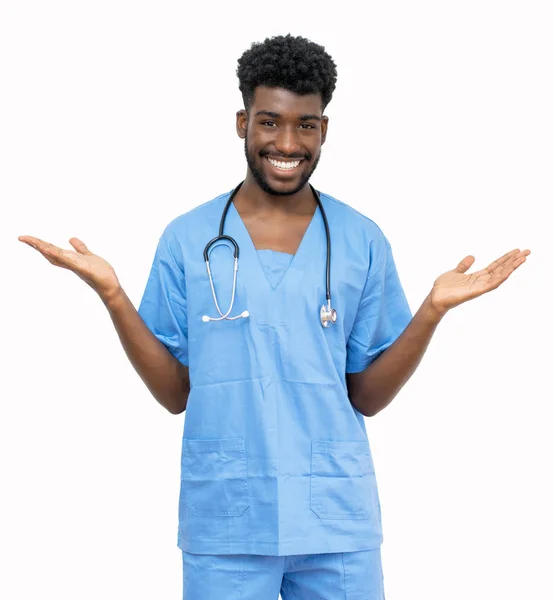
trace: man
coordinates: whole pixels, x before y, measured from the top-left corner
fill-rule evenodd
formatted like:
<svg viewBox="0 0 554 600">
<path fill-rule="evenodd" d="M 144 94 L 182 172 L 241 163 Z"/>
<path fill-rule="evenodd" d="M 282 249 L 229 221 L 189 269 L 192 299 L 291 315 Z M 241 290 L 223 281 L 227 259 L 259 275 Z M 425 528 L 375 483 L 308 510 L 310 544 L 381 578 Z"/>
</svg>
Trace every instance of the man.
<svg viewBox="0 0 554 600">
<path fill-rule="evenodd" d="M 474 262 L 472 255 L 438 278 L 416 314 L 412 316 L 396 270 L 390 244 L 375 222 L 309 184 L 326 137 L 329 119 L 323 114 L 335 88 L 336 66 L 323 47 L 290 34 L 255 44 L 239 58 L 238 75 L 245 106 L 236 117 L 237 134 L 244 140 L 248 167 L 244 183 L 170 222 L 161 236 L 138 314 L 123 290 L 111 266 L 72 237 L 73 253 L 28 236 L 20 237 L 57 265 L 71 269 L 95 289 L 107 307 L 127 355 L 154 397 L 174 415 L 186 411 L 183 440 L 178 544 L 183 553 L 184 596 L 186 600 L 228 599 L 257 600 L 327 599 L 384 598 L 380 551 L 382 533 L 377 484 L 364 422 L 388 405 L 416 369 L 440 320 L 452 307 L 498 287 L 531 253 L 514 249 L 477 273 L 465 274 Z"/>
</svg>

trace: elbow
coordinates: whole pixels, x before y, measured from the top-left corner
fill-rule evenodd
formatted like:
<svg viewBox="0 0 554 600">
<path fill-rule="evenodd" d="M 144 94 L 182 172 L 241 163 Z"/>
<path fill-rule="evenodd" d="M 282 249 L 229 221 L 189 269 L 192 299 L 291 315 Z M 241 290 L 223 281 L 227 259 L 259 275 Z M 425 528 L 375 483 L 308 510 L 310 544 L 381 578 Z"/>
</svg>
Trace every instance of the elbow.
<svg viewBox="0 0 554 600">
<path fill-rule="evenodd" d="M 361 398 L 353 396 L 355 397 L 350 397 L 350 401 L 353 407 L 361 414 L 365 417 L 371 417 L 375 415 L 378 411 L 373 410 L 371 405 L 367 398 Z"/>
<path fill-rule="evenodd" d="M 361 414 L 365 417 L 374 417 L 382 410 L 383 406 L 381 406 L 377 403 L 373 401 L 371 397 L 366 395 L 362 398 L 356 397 L 351 398 L 351 402 L 355 409 Z"/>
<path fill-rule="evenodd" d="M 162 404 L 170 414 L 177 415 L 182 414 L 186 409 L 188 398 L 188 393 L 185 398 L 181 397 L 169 399 L 167 402 L 162 403 Z"/>
<path fill-rule="evenodd" d="M 179 391 L 171 398 L 166 406 L 167 410 L 172 414 L 177 415 L 182 414 L 186 409 L 190 392 L 190 383 L 188 377 L 188 368 L 186 372 L 182 377 Z"/>
<path fill-rule="evenodd" d="M 374 417 L 379 411 L 380 410 L 364 409 L 363 411 L 359 410 L 360 413 L 365 417 Z"/>
<path fill-rule="evenodd" d="M 375 409 L 369 410 L 363 415 L 366 417 L 373 417 L 377 415 L 382 409 L 381 408 L 377 408 Z"/>
<path fill-rule="evenodd" d="M 395 396 L 395 395 L 383 398 L 376 399 L 376 398 L 371 399 L 367 398 L 363 408 L 362 414 L 366 417 L 373 417 L 380 413 L 382 410 L 388 406 Z"/>
<path fill-rule="evenodd" d="M 180 402 L 173 406 L 172 409 L 168 409 L 172 414 L 177 415 L 184 413 L 186 409 L 188 399 L 188 395 L 184 400 L 180 398 Z"/>
</svg>

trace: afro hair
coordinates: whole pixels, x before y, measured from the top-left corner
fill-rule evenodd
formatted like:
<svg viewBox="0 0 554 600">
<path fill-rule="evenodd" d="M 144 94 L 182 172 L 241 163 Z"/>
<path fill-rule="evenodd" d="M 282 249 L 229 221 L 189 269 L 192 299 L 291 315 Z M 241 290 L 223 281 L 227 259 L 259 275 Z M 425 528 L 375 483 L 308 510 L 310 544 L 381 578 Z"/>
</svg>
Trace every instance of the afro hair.
<svg viewBox="0 0 554 600">
<path fill-rule="evenodd" d="M 238 60 L 237 74 L 245 108 L 248 110 L 252 104 L 256 87 L 263 86 L 283 88 L 301 95 L 315 93 L 320 93 L 323 111 L 331 99 L 336 85 L 337 74 L 336 65 L 331 57 L 322 46 L 301 37 L 294 37 L 288 34 L 284 36 L 277 36 L 265 39 L 263 43 L 253 43 Z"/>
</svg>

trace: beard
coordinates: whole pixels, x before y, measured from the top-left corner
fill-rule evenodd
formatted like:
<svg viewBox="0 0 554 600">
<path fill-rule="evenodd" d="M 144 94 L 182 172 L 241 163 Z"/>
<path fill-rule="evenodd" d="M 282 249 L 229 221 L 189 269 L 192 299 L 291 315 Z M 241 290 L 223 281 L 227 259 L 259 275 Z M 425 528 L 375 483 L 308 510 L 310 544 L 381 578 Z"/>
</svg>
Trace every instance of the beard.
<svg viewBox="0 0 554 600">
<path fill-rule="evenodd" d="M 248 138 L 246 134 L 245 138 L 244 149 L 248 166 L 255 180 L 262 190 L 269 194 L 277 196 L 286 196 L 293 195 L 300 191 L 306 184 L 317 167 L 321 154 L 321 150 L 318 154 L 309 172 L 302 175 L 298 184 L 293 190 L 283 192 L 276 190 L 270 186 L 266 178 L 262 169 L 256 166 L 255 157 L 255 153 L 249 153 L 248 146 Z M 311 159 L 311 155 L 304 157 L 309 161 Z M 264 155 L 260 155 L 264 161 L 265 160 Z"/>
</svg>

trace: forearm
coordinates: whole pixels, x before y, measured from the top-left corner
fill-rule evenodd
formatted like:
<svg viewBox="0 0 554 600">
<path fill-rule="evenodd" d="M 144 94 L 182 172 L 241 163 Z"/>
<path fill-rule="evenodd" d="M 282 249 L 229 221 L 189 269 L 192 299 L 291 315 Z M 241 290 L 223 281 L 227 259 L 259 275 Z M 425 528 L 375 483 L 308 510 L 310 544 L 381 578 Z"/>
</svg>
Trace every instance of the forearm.
<svg viewBox="0 0 554 600">
<path fill-rule="evenodd" d="M 156 400 L 172 414 L 178 414 L 185 410 L 190 389 L 189 373 L 188 368 L 180 363 L 150 331 L 124 291 L 120 289 L 109 298 L 102 298 L 112 320 L 125 352 L 136 371 Z"/>
<path fill-rule="evenodd" d="M 442 317 L 432 306 L 430 302 L 430 296 L 427 296 L 419 309 L 398 339 L 362 372 L 347 374 L 348 389 L 351 402 L 355 408 L 365 416 L 374 416 L 391 402 L 416 369 L 424 354 L 435 330 Z"/>
</svg>

